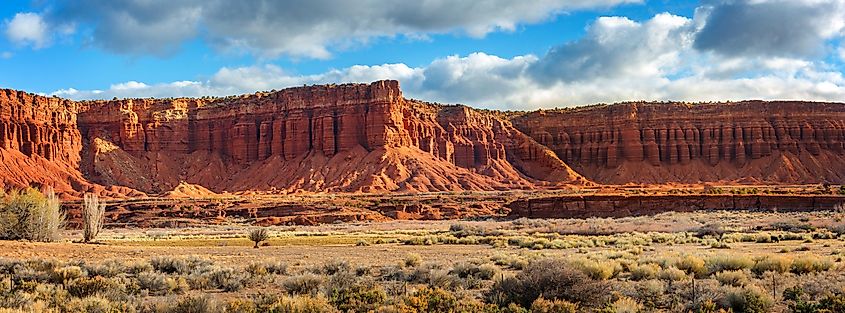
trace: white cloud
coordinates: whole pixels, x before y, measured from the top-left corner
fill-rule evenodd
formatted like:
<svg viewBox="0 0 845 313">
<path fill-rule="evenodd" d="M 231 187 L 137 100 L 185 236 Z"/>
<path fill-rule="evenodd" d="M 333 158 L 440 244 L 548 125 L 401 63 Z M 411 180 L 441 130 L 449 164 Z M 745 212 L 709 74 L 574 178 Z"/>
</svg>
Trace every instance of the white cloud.
<svg viewBox="0 0 845 313">
<path fill-rule="evenodd" d="M 49 33 L 48 26 L 40 14 L 32 13 L 17 13 L 13 18 L 5 23 L 6 29 L 5 33 L 7 38 L 14 43 L 21 45 L 30 45 L 36 49 L 42 48 L 49 44 Z"/>
<path fill-rule="evenodd" d="M 290 1 L 257 0 L 251 1 L 199 0 L 166 1 L 160 0 L 140 0 L 114 1 L 82 0 L 78 1 L 62 1 L 50 18 L 58 25 L 84 23 L 93 27 L 91 38 L 94 44 L 111 51 L 132 54 L 166 54 L 178 49 L 182 43 L 200 37 L 221 50 L 244 51 L 266 58 L 272 58 L 283 55 L 296 57 L 327 58 L 335 51 L 366 43 L 376 38 L 403 36 L 410 38 L 424 38 L 431 34 L 461 33 L 474 37 L 482 37 L 491 32 L 515 30 L 521 24 L 540 22 L 569 11 L 610 7 L 625 3 L 639 3 L 643 0 L 557 0 L 523 1 L 499 0 L 479 1 L 425 0 L 418 1 L 388 0 L 336 1 L 332 0 Z"/>
<path fill-rule="evenodd" d="M 13 53 L 8 51 L 3 51 L 5 52 L 0 53 L 0 59 L 9 59 L 13 57 L 14 55 Z"/>
<path fill-rule="evenodd" d="M 496 109 L 535 109 L 539 107 L 555 107 L 635 100 L 716 101 L 754 99 L 778 99 L 842 101 L 845 97 L 845 79 L 839 70 L 821 60 L 797 55 L 772 55 L 750 51 L 734 55 L 698 49 L 695 43 L 696 37 L 707 21 L 708 15 L 698 15 L 688 18 L 662 13 L 644 21 L 636 21 L 623 17 L 605 17 L 597 19 L 588 29 L 584 37 L 558 46 L 542 56 L 528 55 L 505 58 L 480 52 L 462 56 L 447 56 L 418 67 L 411 67 L 404 64 L 358 65 L 311 75 L 295 74 L 274 65 L 264 65 L 234 68 L 222 68 L 208 80 L 157 84 L 130 82 L 114 85 L 103 91 L 57 90 L 57 94 L 77 99 L 123 97 L 228 95 L 311 84 L 357 82 L 368 82 L 380 79 L 398 79 L 407 97 L 447 103 L 461 103 Z"/>
</svg>

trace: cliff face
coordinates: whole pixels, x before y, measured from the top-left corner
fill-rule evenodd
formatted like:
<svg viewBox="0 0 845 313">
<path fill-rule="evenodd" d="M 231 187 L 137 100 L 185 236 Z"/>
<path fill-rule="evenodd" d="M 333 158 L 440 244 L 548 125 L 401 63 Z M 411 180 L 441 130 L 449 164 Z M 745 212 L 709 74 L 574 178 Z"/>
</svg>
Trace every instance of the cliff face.
<svg viewBox="0 0 845 313">
<path fill-rule="evenodd" d="M 482 111 L 463 106 L 431 104 L 404 98 L 397 81 L 380 81 L 375 83 L 313 86 L 224 98 L 176 99 L 136 99 L 78 102 L 0 89 L 0 180 L 5 188 L 44 183 L 71 194 L 90 191 L 119 195 L 166 192 L 185 182 L 203 186 L 215 192 L 261 190 L 366 192 L 488 190 L 551 188 L 572 184 L 613 183 L 731 182 L 748 183 L 792 183 L 845 182 L 840 170 L 845 167 L 845 105 L 832 103 L 750 102 L 694 105 L 634 103 L 556 111 L 537 111 L 508 118 L 499 113 Z"/>
<path fill-rule="evenodd" d="M 644 183 L 728 181 L 779 183 L 799 183 L 844 182 L 839 170 L 845 167 L 843 144 L 845 140 L 845 105 L 833 103 L 777 102 L 749 101 L 745 102 L 688 105 L 674 103 L 664 104 L 632 103 L 559 111 L 539 111 L 517 117 L 513 121 L 518 128 L 551 149 L 563 160 L 588 178 L 601 183 Z"/>
<path fill-rule="evenodd" d="M 286 89 L 281 91 L 217 99 L 136 99 L 79 103 L 79 126 L 86 148 L 82 150 L 82 172 L 98 184 L 129 186 L 145 192 L 164 192 L 184 181 L 205 186 L 217 191 L 265 190 L 269 189 L 319 191 L 424 191 L 509 189 L 582 182 L 582 178 L 547 149 L 515 129 L 508 121 L 461 106 L 442 106 L 403 99 L 397 81 L 382 81 L 369 84 L 328 85 Z"/>
</svg>

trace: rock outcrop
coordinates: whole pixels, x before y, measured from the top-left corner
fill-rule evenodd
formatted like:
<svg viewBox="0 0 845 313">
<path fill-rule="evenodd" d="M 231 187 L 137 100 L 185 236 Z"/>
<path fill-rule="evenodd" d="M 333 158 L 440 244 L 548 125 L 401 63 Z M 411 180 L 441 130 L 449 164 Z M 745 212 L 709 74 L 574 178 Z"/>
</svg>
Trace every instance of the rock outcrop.
<svg viewBox="0 0 845 313">
<path fill-rule="evenodd" d="M 463 106 L 445 106 L 404 99 L 397 81 L 381 81 L 369 84 L 320 85 L 222 98 L 176 99 L 132 99 L 76 102 L 10 91 L 11 96 L 2 99 L 3 123 L 5 149 L 59 164 L 81 182 L 74 186 L 64 186 L 65 191 L 83 191 L 99 186 L 124 186 L 147 193 L 164 193 L 186 183 L 205 187 L 215 192 L 256 190 L 373 192 L 413 191 L 498 190 L 587 182 L 549 150 L 514 128 L 508 120 Z M 51 183 L 35 177 L 31 182 Z M 19 179 L 18 184 L 25 185 L 27 179 Z"/>
<path fill-rule="evenodd" d="M 405 99 L 396 81 L 379 81 L 374 83 L 312 86 L 221 98 L 131 99 L 79 102 L 0 89 L 0 180 L 5 188 L 44 183 L 70 195 L 90 191 L 115 195 L 162 194 L 186 185 L 207 188 L 209 193 L 261 191 L 282 192 L 393 192 L 530 189 L 601 183 L 794 183 L 845 182 L 845 104 L 755 101 L 717 104 L 633 103 L 525 113 L 504 113 L 478 110 L 459 105 L 443 105 Z"/>
<path fill-rule="evenodd" d="M 845 142 L 845 105 L 836 103 L 783 102 L 746 101 L 734 103 L 686 104 L 676 103 L 629 103 L 562 110 L 533 112 L 514 118 L 513 123 L 521 130 L 552 150 L 565 162 L 589 179 L 602 183 L 622 184 L 627 183 L 659 183 L 674 182 L 693 183 L 714 181 L 756 183 L 818 183 L 825 182 L 842 183 L 845 179 L 841 169 L 845 168 L 845 158 L 843 146 Z"/>
</svg>

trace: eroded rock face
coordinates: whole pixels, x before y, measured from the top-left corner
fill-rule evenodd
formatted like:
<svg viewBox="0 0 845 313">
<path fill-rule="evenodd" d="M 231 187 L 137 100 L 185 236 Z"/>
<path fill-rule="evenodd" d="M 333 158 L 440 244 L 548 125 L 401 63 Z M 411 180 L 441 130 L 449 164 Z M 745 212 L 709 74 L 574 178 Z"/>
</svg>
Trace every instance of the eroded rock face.
<svg viewBox="0 0 845 313">
<path fill-rule="evenodd" d="M 845 105 L 833 103 L 779 102 L 747 101 L 748 102 L 701 104 L 691 105 L 675 103 L 632 103 L 557 111 L 541 111 L 529 113 L 513 119 L 518 128 L 555 152 L 560 158 L 590 179 L 605 183 L 647 182 L 651 183 L 749 180 L 775 183 L 798 182 L 842 182 L 842 175 L 821 166 L 822 160 L 833 163 L 834 168 L 842 168 L 845 164 L 842 156 L 845 139 Z M 778 164 L 791 166 L 790 173 L 773 173 Z M 642 166 L 659 174 L 648 176 L 633 168 Z"/>
<path fill-rule="evenodd" d="M 79 153 L 82 147 L 80 133 L 77 128 L 76 106 L 74 102 L 53 97 L 44 97 L 18 91 L 3 89 L 0 93 L 0 149 L 16 150 L 30 157 L 39 156 L 51 161 L 59 161 L 77 165 L 79 161 Z"/>
<path fill-rule="evenodd" d="M 14 116 L 5 120 L 40 125 L 45 131 L 27 126 L 24 135 L 33 132 L 34 140 L 20 135 L 21 131 L 15 128 L 8 148 L 51 158 L 55 156 L 89 180 L 105 186 L 126 186 L 148 193 L 166 192 L 185 181 L 220 191 L 269 190 L 310 191 L 430 191 L 532 188 L 538 185 L 564 184 L 584 180 L 547 149 L 513 127 L 509 121 L 462 106 L 443 106 L 404 99 L 397 81 L 380 81 L 375 83 L 313 86 L 224 98 L 178 99 L 137 99 L 74 102 L 25 94 L 27 101 L 3 100 L 16 113 L 28 103 L 54 103 L 62 119 L 48 123 L 27 121 L 52 121 L 46 116 Z M 56 138 L 65 138 L 67 150 L 56 150 Z M 72 131 L 63 137 L 49 135 L 64 130 Z"/>
<path fill-rule="evenodd" d="M 353 192 L 488 190 L 552 188 L 573 184 L 612 183 L 728 182 L 739 183 L 792 183 L 845 182 L 845 109 L 843 104 L 792 102 L 750 102 L 696 105 L 633 103 L 558 111 L 541 111 L 515 115 L 477 110 L 465 106 L 432 104 L 404 98 L 397 81 L 379 81 L 374 83 L 312 86 L 223 98 L 135 99 L 78 102 L 0 89 L 0 178 L 4 185 L 24 186 L 31 183 L 47 184 L 68 192 L 98 191 L 113 194 L 164 193 L 186 183 L 202 186 L 214 192 L 255 190 Z"/>
</svg>

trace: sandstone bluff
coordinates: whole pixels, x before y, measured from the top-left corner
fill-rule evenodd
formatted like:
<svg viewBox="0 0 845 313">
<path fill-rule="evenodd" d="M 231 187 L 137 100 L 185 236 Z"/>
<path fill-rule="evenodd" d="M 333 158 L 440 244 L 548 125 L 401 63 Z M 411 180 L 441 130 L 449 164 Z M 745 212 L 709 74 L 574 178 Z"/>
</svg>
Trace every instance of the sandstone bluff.
<svg viewBox="0 0 845 313">
<path fill-rule="evenodd" d="M 5 89 L 0 90 L 0 182 L 4 188 L 46 183 L 71 196 L 90 191 L 110 196 L 155 195 L 185 187 L 184 182 L 215 192 L 262 191 L 313 191 L 358 192 L 492 190 L 554 188 L 575 185 L 645 183 L 721 183 L 772 184 L 845 183 L 845 105 L 838 103 L 745 101 L 732 103 L 693 104 L 671 103 L 629 103 L 529 112 L 498 112 L 473 109 L 465 106 L 433 104 L 404 98 L 396 80 L 371 83 L 311 86 L 222 98 L 132 99 L 106 101 L 74 101 Z"/>
</svg>

